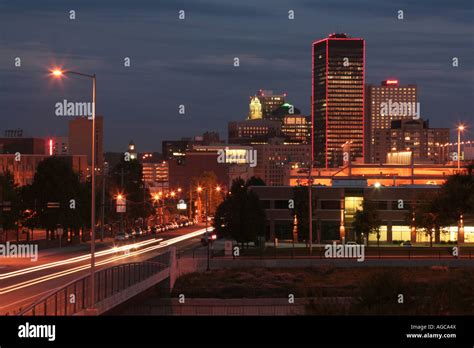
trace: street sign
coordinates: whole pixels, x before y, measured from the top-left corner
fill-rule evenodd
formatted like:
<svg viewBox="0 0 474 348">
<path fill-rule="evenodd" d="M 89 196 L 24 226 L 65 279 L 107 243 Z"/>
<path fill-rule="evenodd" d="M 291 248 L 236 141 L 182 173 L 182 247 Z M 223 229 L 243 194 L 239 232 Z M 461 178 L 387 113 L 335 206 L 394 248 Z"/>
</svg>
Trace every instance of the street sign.
<svg viewBox="0 0 474 348">
<path fill-rule="evenodd" d="M 187 205 L 184 200 L 179 200 L 179 201 L 177 205 L 177 209 L 180 210 L 185 210 L 187 209 Z"/>
</svg>

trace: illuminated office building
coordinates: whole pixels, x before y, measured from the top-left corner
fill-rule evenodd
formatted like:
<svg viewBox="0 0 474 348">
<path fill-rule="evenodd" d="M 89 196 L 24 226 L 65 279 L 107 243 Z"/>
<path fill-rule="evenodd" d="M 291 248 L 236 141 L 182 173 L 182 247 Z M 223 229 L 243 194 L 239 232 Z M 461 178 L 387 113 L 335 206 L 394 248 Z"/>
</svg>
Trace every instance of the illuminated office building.
<svg viewBox="0 0 474 348">
<path fill-rule="evenodd" d="M 375 141 L 373 146 L 375 163 L 387 163 L 387 155 L 399 152 L 410 152 L 413 159 L 414 163 L 441 163 L 443 162 L 441 145 L 449 142 L 449 138 L 450 132 L 449 128 L 429 128 L 429 121 L 408 119 L 402 120 L 392 120 L 389 128 L 377 129 L 374 137 Z"/>
<path fill-rule="evenodd" d="M 259 99 L 261 105 L 262 115 L 263 119 L 273 119 L 272 112 L 285 103 L 286 99 L 286 94 L 278 95 L 274 94 L 272 90 L 259 90 L 256 97 Z"/>
<path fill-rule="evenodd" d="M 312 101 L 313 151 L 312 157 L 314 161 L 313 165 L 319 167 L 336 167 L 342 165 L 343 161 L 342 145 L 351 140 L 350 154 L 352 159 L 364 156 L 364 83 L 365 55 L 365 40 L 358 38 L 351 38 L 344 34 L 332 34 L 327 38 L 313 42 Z"/>
<path fill-rule="evenodd" d="M 286 142 L 296 144 L 311 144 L 311 123 L 309 117 L 301 115 L 287 115 L 283 117 L 281 129 L 282 136 Z"/>
<path fill-rule="evenodd" d="M 400 85 L 398 80 L 384 80 L 380 86 L 370 85 L 366 86 L 365 121 L 366 136 L 365 139 L 365 159 L 366 163 L 375 163 L 380 161 L 380 156 L 377 156 L 375 152 L 376 132 L 385 129 L 390 129 L 392 120 L 411 120 L 420 118 L 420 111 L 417 102 L 417 85 Z"/>
</svg>

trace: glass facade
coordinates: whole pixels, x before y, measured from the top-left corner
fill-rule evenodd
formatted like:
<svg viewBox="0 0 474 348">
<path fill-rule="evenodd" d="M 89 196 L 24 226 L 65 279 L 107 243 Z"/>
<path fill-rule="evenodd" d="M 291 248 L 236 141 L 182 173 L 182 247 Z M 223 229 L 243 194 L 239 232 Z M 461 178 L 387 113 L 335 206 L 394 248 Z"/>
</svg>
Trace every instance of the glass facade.
<svg viewBox="0 0 474 348">
<path fill-rule="evenodd" d="M 313 158 L 316 167 L 337 167 L 343 164 L 342 146 L 347 142 L 351 141 L 350 154 L 352 159 L 363 156 L 364 150 L 364 68 L 365 56 L 363 39 L 355 39 L 342 35 L 337 34 L 323 40 L 313 43 L 313 85 L 312 104 L 313 126 Z"/>
</svg>

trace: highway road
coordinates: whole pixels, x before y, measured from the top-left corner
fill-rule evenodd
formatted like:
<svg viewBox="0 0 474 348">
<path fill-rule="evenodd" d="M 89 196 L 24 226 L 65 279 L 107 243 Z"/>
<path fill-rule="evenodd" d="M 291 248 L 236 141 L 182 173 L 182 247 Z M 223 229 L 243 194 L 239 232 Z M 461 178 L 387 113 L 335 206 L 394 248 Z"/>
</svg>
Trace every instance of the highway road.
<svg viewBox="0 0 474 348">
<path fill-rule="evenodd" d="M 0 315 L 13 314 L 51 291 L 87 274 L 90 272 L 90 260 L 89 243 L 81 246 L 66 247 L 52 250 L 48 249 L 39 252 L 38 261 L 32 262 L 28 259 L 3 259 L 0 270 Z M 171 231 L 164 232 L 151 236 L 147 236 L 131 241 L 126 244 L 117 246 L 111 241 L 107 243 L 99 243 L 96 249 L 96 270 L 124 263 L 143 261 L 166 251 L 168 247 L 175 246 L 179 249 L 197 246 L 200 242 L 200 236 L 206 231 L 203 225 L 190 226 Z"/>
</svg>

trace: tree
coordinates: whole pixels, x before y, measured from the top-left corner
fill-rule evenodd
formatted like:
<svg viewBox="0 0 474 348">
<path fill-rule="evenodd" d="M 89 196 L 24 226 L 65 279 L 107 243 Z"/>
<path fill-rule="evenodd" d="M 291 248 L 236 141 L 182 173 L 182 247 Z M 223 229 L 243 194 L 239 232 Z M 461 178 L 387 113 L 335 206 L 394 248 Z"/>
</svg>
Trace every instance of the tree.
<svg viewBox="0 0 474 348">
<path fill-rule="evenodd" d="M 418 200 L 418 203 L 414 207 L 412 212 L 407 215 L 407 222 L 414 225 L 417 229 L 421 229 L 430 239 L 430 247 L 433 247 L 433 236 L 439 236 L 440 232 L 442 228 L 449 225 L 449 220 L 443 211 L 443 204 L 440 198 L 441 198 L 439 194 L 435 194 L 426 199 L 422 200 Z"/>
<path fill-rule="evenodd" d="M 32 188 L 32 185 L 26 185 L 19 187 L 20 203 L 20 212 L 19 223 L 33 233 L 35 227 L 39 226 L 39 221 L 38 216 L 35 205 L 35 200 Z M 30 235 L 29 232 L 27 238 L 30 239 Z"/>
<path fill-rule="evenodd" d="M 90 193 L 90 188 L 85 184 L 80 182 L 78 174 L 73 170 L 71 166 L 64 158 L 56 157 L 49 157 L 39 163 L 30 189 L 25 189 L 30 191 L 24 191 L 26 197 L 34 198 L 34 206 L 31 208 L 36 208 L 36 212 L 39 224 L 46 229 L 46 239 L 54 239 L 56 236 L 51 233 L 60 225 L 67 231 L 71 228 L 76 236 L 79 228 L 84 228 L 90 220 L 90 200 L 85 199 Z M 48 202 L 55 202 L 59 203 L 59 208 L 47 208 Z"/>
<path fill-rule="evenodd" d="M 202 193 L 198 196 L 201 200 L 202 208 L 203 212 L 205 212 L 205 206 L 206 198 L 207 196 L 208 210 L 208 214 L 213 214 L 216 210 L 219 205 L 223 200 L 222 196 L 222 192 L 215 189 L 220 186 L 217 180 L 216 174 L 212 171 L 204 171 L 200 176 L 191 178 L 191 190 L 196 191 L 198 187 L 203 188 Z"/>
<path fill-rule="evenodd" d="M 148 217 L 153 213 L 153 206 L 149 190 L 145 185 L 143 178 L 143 168 L 136 158 L 129 161 L 125 161 L 123 158 L 113 169 L 110 178 L 108 197 L 114 197 L 119 193 L 124 194 L 127 202 L 127 211 L 125 216 L 129 223 L 134 223 L 137 219 L 142 218 L 146 219 Z M 118 219 L 118 214 L 114 212 L 114 217 Z M 123 188 L 122 185 L 122 174 L 123 176 Z"/>
<path fill-rule="evenodd" d="M 471 174 L 464 175 L 458 174 L 449 177 L 441 187 L 438 198 L 439 202 L 438 202 L 441 215 L 446 221 L 453 223 L 459 221 L 460 217 L 469 214 L 474 214 L 474 177 L 471 170 Z"/>
<path fill-rule="evenodd" d="M 247 180 L 246 185 L 247 186 L 266 186 L 265 182 L 259 177 L 253 176 Z"/>
<path fill-rule="evenodd" d="M 20 212 L 20 206 L 21 202 L 18 188 L 14 181 L 14 178 L 11 172 L 7 171 L 0 175 L 0 203 L 3 203 L 4 206 L 0 206 L 0 226 L 3 226 L 5 237 L 8 230 L 17 229 L 17 222 L 21 213 Z M 5 203 L 9 204 L 8 207 Z M 17 234 L 17 240 L 18 238 L 18 232 Z"/>
<path fill-rule="evenodd" d="M 234 180 L 229 193 L 217 209 L 213 225 L 218 235 L 234 239 L 243 246 L 246 242 L 257 241 L 258 237 L 263 236 L 265 231 L 265 212 L 260 203 L 259 198 L 256 193 L 251 190 L 241 178 Z"/>
<path fill-rule="evenodd" d="M 375 203 L 364 199 L 362 206 L 362 210 L 357 210 L 354 215 L 354 219 L 352 223 L 352 227 L 354 230 L 358 238 L 361 239 L 363 233 L 367 238 L 367 247 L 369 244 L 369 234 L 376 234 L 377 240 L 377 246 L 379 246 L 380 236 L 380 227 L 382 223 L 378 215 L 376 205 Z"/>
<path fill-rule="evenodd" d="M 422 199 L 414 208 L 413 212 L 406 219 L 412 221 L 414 212 L 414 222 L 415 226 L 422 229 L 430 238 L 430 246 L 432 246 L 433 233 L 438 236 L 441 229 L 446 226 L 457 223 L 463 215 L 464 219 L 466 216 L 474 214 L 474 177 L 472 174 L 472 167 L 468 166 L 466 175 L 457 174 L 449 177 L 446 181 L 436 193 Z"/>
</svg>

